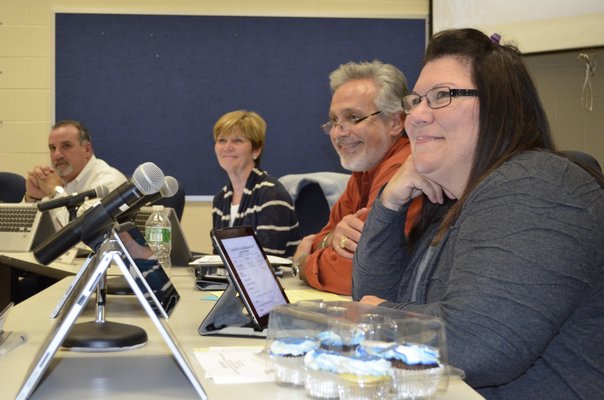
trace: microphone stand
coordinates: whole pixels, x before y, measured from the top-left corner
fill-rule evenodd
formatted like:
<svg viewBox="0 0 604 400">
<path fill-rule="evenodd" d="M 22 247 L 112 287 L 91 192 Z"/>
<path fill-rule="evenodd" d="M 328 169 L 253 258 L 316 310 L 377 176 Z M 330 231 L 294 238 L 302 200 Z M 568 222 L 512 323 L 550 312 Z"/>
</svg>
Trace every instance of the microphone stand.
<svg viewBox="0 0 604 400">
<path fill-rule="evenodd" d="M 101 278 L 97 287 L 96 294 L 96 306 L 95 313 L 96 317 L 94 321 L 83 322 L 74 324 L 70 332 L 63 342 L 62 346 L 73 351 L 91 352 L 112 351 L 121 351 L 139 348 L 145 345 L 147 341 L 147 335 L 145 330 L 137 326 L 109 321 L 106 319 L 107 277 L 105 272 Z M 106 250 L 99 254 L 95 252 L 94 259 L 95 263 L 100 261 L 108 251 L 118 251 L 121 255 L 123 253 L 120 247 L 111 242 L 108 250 L 106 245 L 102 247 Z M 102 244 L 112 241 L 108 237 Z"/>
<path fill-rule="evenodd" d="M 121 351 L 139 348 L 145 345 L 148 338 L 145 330 L 137 326 L 110 321 L 105 318 L 106 308 L 106 297 L 105 286 L 106 274 L 101 279 L 97 288 L 96 319 L 93 321 L 82 322 L 74 324 L 70 332 L 61 345 L 74 351 L 90 352 L 109 351 Z"/>
<path fill-rule="evenodd" d="M 66 205 L 66 207 L 69 213 L 69 222 L 71 222 L 77 218 L 77 212 L 79 208 L 82 203 L 78 203 L 80 204 L 72 204 Z"/>
</svg>

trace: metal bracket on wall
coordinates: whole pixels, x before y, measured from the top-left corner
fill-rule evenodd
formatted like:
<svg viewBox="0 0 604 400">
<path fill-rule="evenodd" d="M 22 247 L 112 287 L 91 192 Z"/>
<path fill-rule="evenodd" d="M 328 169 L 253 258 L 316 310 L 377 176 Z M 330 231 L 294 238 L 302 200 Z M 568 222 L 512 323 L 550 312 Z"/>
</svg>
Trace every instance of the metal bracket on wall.
<svg viewBox="0 0 604 400">
<path fill-rule="evenodd" d="M 586 53 L 581 53 L 577 56 L 577 60 L 582 60 L 586 63 L 585 79 L 583 85 L 581 99 L 581 106 L 586 110 L 591 112 L 593 108 L 593 99 L 592 82 L 592 78 L 595 74 L 597 63 L 594 57 Z"/>
</svg>

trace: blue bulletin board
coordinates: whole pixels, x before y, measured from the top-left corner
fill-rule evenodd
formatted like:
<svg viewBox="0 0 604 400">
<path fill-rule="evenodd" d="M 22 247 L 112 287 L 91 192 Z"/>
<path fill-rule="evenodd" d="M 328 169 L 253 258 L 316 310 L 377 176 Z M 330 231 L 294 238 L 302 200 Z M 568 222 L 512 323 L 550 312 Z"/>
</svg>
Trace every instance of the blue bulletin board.
<svg viewBox="0 0 604 400">
<path fill-rule="evenodd" d="M 213 195 L 227 182 L 226 174 L 217 164 L 211 130 L 216 120 L 224 113 L 238 109 L 257 111 L 268 122 L 267 139 L 261 166 L 276 178 L 285 174 L 325 171 L 344 172 L 327 136 L 319 128 L 326 120 L 331 96 L 327 76 L 342 63 L 377 59 L 395 65 L 405 72 L 411 88 L 418 76 L 426 42 L 426 19 L 389 19 L 135 15 L 56 13 L 56 66 L 55 119 L 79 119 L 90 129 L 96 155 L 128 175 L 142 162 L 153 161 L 168 175 L 176 177 L 184 187 L 187 195 Z"/>
</svg>

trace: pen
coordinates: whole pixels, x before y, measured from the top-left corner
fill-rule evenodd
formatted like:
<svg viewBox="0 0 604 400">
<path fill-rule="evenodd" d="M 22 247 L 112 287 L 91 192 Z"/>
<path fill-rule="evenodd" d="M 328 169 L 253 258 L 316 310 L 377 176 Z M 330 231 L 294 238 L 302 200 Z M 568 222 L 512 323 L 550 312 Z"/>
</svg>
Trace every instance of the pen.
<svg viewBox="0 0 604 400">
<path fill-rule="evenodd" d="M 0 346 L 0 356 L 3 356 L 25 342 L 27 338 L 25 334 L 12 335 L 12 332 L 8 332 L 5 339 Z"/>
</svg>

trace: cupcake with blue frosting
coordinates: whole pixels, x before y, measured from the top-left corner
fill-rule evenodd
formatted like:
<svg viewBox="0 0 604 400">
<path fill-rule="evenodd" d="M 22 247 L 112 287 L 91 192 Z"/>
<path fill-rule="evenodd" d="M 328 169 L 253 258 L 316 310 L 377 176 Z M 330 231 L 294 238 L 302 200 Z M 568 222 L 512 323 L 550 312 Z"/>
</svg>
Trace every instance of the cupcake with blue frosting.
<svg viewBox="0 0 604 400">
<path fill-rule="evenodd" d="M 304 381 L 304 365 L 303 360 L 305 355 L 309 352 L 317 348 L 318 344 L 317 339 L 304 337 L 300 338 L 296 337 L 286 337 L 284 338 L 275 339 L 271 342 L 268 354 L 273 363 L 275 382 L 279 384 L 301 386 Z"/>
<path fill-rule="evenodd" d="M 326 331 L 323 331 L 317 334 L 317 338 L 320 344 L 320 348 L 324 350 L 336 352 L 343 354 L 352 354 L 356 349 L 363 339 L 362 333 L 358 332 L 351 333 L 348 337 L 344 337 L 330 330 Z"/>
<path fill-rule="evenodd" d="M 312 398 L 325 399 L 338 398 L 338 379 L 336 374 L 339 364 L 344 356 L 340 353 L 321 349 L 317 349 L 307 353 L 304 358 L 305 371 L 304 384 L 307 395 Z"/>
<path fill-rule="evenodd" d="M 427 397 L 433 395 L 437 389 L 444 371 L 444 367 L 441 363 L 439 357 L 439 351 L 435 348 L 431 346 L 407 343 L 403 344 L 389 343 L 366 341 L 359 347 L 358 353 L 377 356 L 389 361 L 392 367 L 394 381 L 393 386 L 399 398 Z"/>
<path fill-rule="evenodd" d="M 390 391 L 392 383 L 392 366 L 388 361 L 380 357 L 366 354 L 359 355 L 344 357 L 338 362 L 337 374 L 339 378 L 338 392 L 340 400 L 346 400 L 353 399 L 357 400 L 364 399 L 374 399 L 385 398 Z"/>
</svg>

